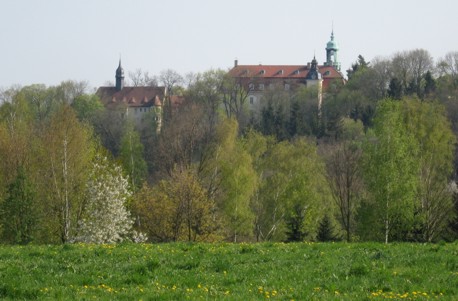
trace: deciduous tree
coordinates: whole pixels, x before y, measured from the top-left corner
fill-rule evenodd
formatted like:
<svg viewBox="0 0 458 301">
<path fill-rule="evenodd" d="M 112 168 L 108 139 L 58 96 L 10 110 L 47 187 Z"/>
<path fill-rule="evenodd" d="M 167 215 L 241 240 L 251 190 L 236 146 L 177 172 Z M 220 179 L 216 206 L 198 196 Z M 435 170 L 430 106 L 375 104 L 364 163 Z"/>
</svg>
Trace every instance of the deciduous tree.
<svg viewBox="0 0 458 301">
<path fill-rule="evenodd" d="M 418 179 L 419 165 L 416 159 L 419 150 L 413 134 L 404 127 L 401 103 L 385 99 L 378 107 L 375 120 L 373 135 L 368 137 L 365 147 L 365 181 L 372 197 L 374 210 L 377 217 L 374 226 L 379 228 L 384 234 L 384 239 L 386 243 L 395 238 L 402 239 L 406 232 L 410 230 L 413 224 L 415 197 L 418 187 Z"/>
<path fill-rule="evenodd" d="M 91 171 L 86 187 L 85 204 L 84 204 L 82 217 L 78 223 L 78 231 L 75 240 L 90 243 L 116 243 L 128 239 L 131 232 L 133 221 L 127 208 L 127 203 L 131 195 L 127 178 L 123 176 L 123 171 L 121 167 L 108 161 L 106 157 L 98 155 L 92 164 Z"/>
</svg>

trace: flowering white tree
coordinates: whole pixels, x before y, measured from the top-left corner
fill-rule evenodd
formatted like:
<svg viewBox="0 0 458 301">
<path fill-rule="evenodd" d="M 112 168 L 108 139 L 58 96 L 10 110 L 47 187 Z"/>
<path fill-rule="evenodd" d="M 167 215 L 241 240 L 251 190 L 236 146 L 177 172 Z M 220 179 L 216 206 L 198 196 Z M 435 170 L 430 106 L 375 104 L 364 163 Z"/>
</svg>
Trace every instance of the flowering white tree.
<svg viewBox="0 0 458 301">
<path fill-rule="evenodd" d="M 106 157 L 99 157 L 93 165 L 90 178 L 87 185 L 87 201 L 82 218 L 79 224 L 79 229 L 76 241 L 80 241 L 90 243 L 114 243 L 123 241 L 130 234 L 133 222 L 129 212 L 126 207 L 126 201 L 131 195 L 128 185 L 128 180 L 123 176 L 121 167 L 109 162 Z"/>
</svg>

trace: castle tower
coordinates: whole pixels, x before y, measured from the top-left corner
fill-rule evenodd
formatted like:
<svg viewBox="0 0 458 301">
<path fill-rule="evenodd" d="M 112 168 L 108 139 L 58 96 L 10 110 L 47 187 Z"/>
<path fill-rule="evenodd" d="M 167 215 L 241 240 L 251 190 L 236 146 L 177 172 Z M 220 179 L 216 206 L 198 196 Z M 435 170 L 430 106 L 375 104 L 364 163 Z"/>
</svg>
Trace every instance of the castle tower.
<svg viewBox="0 0 458 301">
<path fill-rule="evenodd" d="M 119 61 L 119 65 L 117 69 L 116 70 L 116 84 L 115 86 L 117 91 L 119 91 L 123 89 L 124 85 L 124 71 L 121 65 L 121 58 Z"/>
<path fill-rule="evenodd" d="M 318 106 L 319 114 L 321 114 L 322 98 L 322 91 L 323 79 L 318 67 L 318 63 L 315 57 L 315 55 L 311 63 L 311 66 L 306 77 L 306 83 L 307 87 L 317 86 L 318 98 Z"/>
<path fill-rule="evenodd" d="M 333 29 L 331 35 L 331 40 L 327 43 L 326 52 L 326 62 L 323 64 L 326 66 L 332 66 L 338 71 L 342 70 L 341 69 L 341 64 L 338 60 L 338 50 L 339 50 L 337 42 L 334 39 L 334 34 Z"/>
</svg>

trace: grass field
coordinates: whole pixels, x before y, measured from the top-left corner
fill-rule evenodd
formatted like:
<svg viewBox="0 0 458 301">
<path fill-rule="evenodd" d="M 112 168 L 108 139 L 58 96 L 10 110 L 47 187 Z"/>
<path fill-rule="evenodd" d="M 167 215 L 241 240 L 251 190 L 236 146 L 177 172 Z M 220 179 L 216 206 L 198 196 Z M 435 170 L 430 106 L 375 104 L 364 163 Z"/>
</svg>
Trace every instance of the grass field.
<svg viewBox="0 0 458 301">
<path fill-rule="evenodd" d="M 458 243 L 446 244 L 392 244 L 364 243 L 354 244 L 336 243 L 332 244 L 312 243 L 290 244 L 274 243 L 252 244 L 191 244 L 177 243 L 169 244 L 72 245 L 54 246 L 0 246 L 0 298 L 4 300 L 157 300 L 379 300 L 387 299 L 400 300 L 458 300 Z"/>
</svg>

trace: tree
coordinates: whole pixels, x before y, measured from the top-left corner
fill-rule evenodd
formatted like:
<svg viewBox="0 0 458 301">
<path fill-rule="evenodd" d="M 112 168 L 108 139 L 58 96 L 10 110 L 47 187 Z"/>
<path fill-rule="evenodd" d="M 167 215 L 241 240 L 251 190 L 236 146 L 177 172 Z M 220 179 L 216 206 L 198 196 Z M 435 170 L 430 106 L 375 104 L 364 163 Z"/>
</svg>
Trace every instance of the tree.
<svg viewBox="0 0 458 301">
<path fill-rule="evenodd" d="M 262 156 L 262 173 L 260 177 L 259 198 L 262 210 L 257 211 L 258 216 L 256 218 L 258 225 L 256 229 L 258 237 L 263 240 L 285 241 L 289 233 L 307 233 L 309 238 L 315 237 L 318 223 L 324 210 L 330 206 L 326 202 L 328 194 L 323 163 L 318 155 L 314 144 L 303 139 L 297 139 L 291 142 L 285 141 L 270 144 Z M 293 229 L 293 225 L 302 225 L 302 229 Z"/>
<path fill-rule="evenodd" d="M 433 59 L 427 50 L 421 49 L 412 50 L 396 53 L 392 59 L 392 67 L 391 67 L 393 78 L 397 78 L 399 81 L 404 93 L 409 94 L 415 94 L 421 97 L 421 81 L 427 71 L 432 70 L 434 66 Z"/>
<path fill-rule="evenodd" d="M 334 202 L 337 207 L 339 214 L 338 219 L 346 233 L 346 238 L 347 242 L 351 241 L 355 225 L 355 216 L 360 203 L 360 199 L 362 191 L 362 179 L 360 162 L 362 157 L 361 141 L 363 136 L 363 126 L 361 122 L 357 122 L 347 119 L 343 119 L 344 131 L 342 140 L 326 146 L 325 154 L 327 171 L 327 179 Z"/>
<path fill-rule="evenodd" d="M 215 202 L 209 198 L 206 190 L 199 182 L 196 173 L 190 169 L 182 170 L 173 170 L 171 177 L 166 180 L 162 180 L 152 189 L 144 185 L 135 198 L 133 205 L 134 212 L 137 217 L 137 227 L 142 231 L 146 232 L 151 241 L 177 241 L 181 240 L 194 241 L 202 241 L 211 240 L 218 228 L 217 216 L 215 214 Z"/>
<path fill-rule="evenodd" d="M 123 104 L 113 109 L 104 109 L 97 112 L 93 120 L 93 125 L 94 131 L 99 138 L 103 146 L 111 152 L 115 157 L 119 156 L 121 145 L 121 138 L 123 134 L 123 131 L 126 126 L 127 119 L 122 115 L 125 114 L 126 107 Z"/>
<path fill-rule="evenodd" d="M 172 175 L 174 169 L 184 170 L 190 168 L 193 163 L 198 162 L 203 165 L 206 159 L 204 149 L 209 140 L 208 128 L 202 120 L 205 118 L 201 107 L 191 103 L 187 103 L 180 106 L 176 113 L 164 126 L 157 138 L 156 144 L 152 146 L 153 151 L 151 155 L 154 157 L 153 162 L 157 178 L 162 178 Z"/>
<path fill-rule="evenodd" d="M 377 219 L 374 226 L 380 226 L 384 233 L 384 240 L 387 244 L 391 239 L 400 238 L 411 228 L 413 221 L 415 195 L 417 191 L 419 166 L 416 160 L 418 153 L 418 147 L 412 134 L 404 127 L 402 110 L 400 102 L 385 100 L 378 107 L 374 123 L 373 136 L 370 135 L 365 143 L 365 168 L 365 181 L 373 201 L 372 207 L 376 210 Z"/>
<path fill-rule="evenodd" d="M 58 237 L 63 244 L 72 238 L 83 209 L 84 193 L 89 169 L 94 153 L 94 144 L 92 138 L 92 132 L 88 126 L 80 123 L 77 119 L 72 109 L 67 105 L 63 105 L 52 117 L 44 131 L 43 140 L 43 149 L 37 155 L 40 159 L 41 178 L 39 179 L 40 191 L 40 198 L 47 200 L 44 210 L 48 218 L 45 222 L 48 229 L 47 238 L 52 241 Z"/>
<path fill-rule="evenodd" d="M 147 171 L 147 167 L 146 163 L 144 159 L 144 152 L 143 154 L 144 147 L 140 140 L 140 136 L 135 130 L 133 124 L 128 122 L 124 131 L 121 141 L 120 157 L 125 171 L 129 174 L 129 178 L 131 182 L 131 187 L 134 189 L 140 188 L 146 178 Z"/>
<path fill-rule="evenodd" d="M 180 74 L 175 71 L 171 69 L 167 69 L 160 72 L 159 79 L 160 83 L 166 87 L 167 92 L 169 95 L 173 95 L 173 91 L 174 87 L 183 83 L 183 78 Z"/>
<path fill-rule="evenodd" d="M 32 149 L 35 138 L 34 116 L 29 104 L 22 93 L 17 93 L 12 96 L 10 101 L 3 104 L 0 108 L 0 156 L 3 160 L 0 160 L 0 174 L 3 174 L 3 179 L 4 183 L 12 183 L 16 176 L 16 172 L 22 168 L 28 169 L 34 156 Z M 0 188 L 0 197 L 3 189 Z"/>
<path fill-rule="evenodd" d="M 236 118 L 239 124 L 243 128 L 248 123 L 247 116 L 248 106 L 247 108 L 248 91 L 243 85 L 243 79 L 236 79 L 232 77 L 226 73 L 223 79 L 223 84 L 221 88 L 222 96 L 222 101 L 225 109 L 226 117 L 231 118 Z"/>
<path fill-rule="evenodd" d="M 137 87 L 138 86 L 151 86 L 155 87 L 158 86 L 157 78 L 154 76 L 150 76 L 148 71 L 142 71 L 141 69 L 137 69 L 133 72 L 129 72 L 129 77 L 131 81 L 133 86 Z"/>
<path fill-rule="evenodd" d="M 396 78 L 392 78 L 389 83 L 388 96 L 393 99 L 400 100 L 403 96 L 403 90 L 402 83 Z"/>
<path fill-rule="evenodd" d="M 128 201 L 131 195 L 129 188 L 128 180 L 124 177 L 121 167 L 109 162 L 107 158 L 99 155 L 94 159 L 90 176 L 86 186 L 86 201 L 83 210 L 83 214 L 81 219 L 78 224 L 78 231 L 75 240 L 90 243 L 112 243 L 121 242 L 126 239 L 131 232 L 133 221 L 126 207 Z"/>
<path fill-rule="evenodd" d="M 252 159 L 252 164 L 256 174 L 258 183 L 250 201 L 250 208 L 254 215 L 254 231 L 255 237 L 258 242 L 262 239 L 263 229 L 263 222 L 262 217 L 265 216 L 265 210 L 266 210 L 263 197 L 261 194 L 260 185 L 262 182 L 264 175 L 264 158 L 268 148 L 272 145 L 276 143 L 274 138 L 271 136 L 265 136 L 250 128 L 241 139 L 241 144 L 244 150 L 246 150 Z"/>
<path fill-rule="evenodd" d="M 328 214 L 325 214 L 321 221 L 320 220 L 317 236 L 317 240 L 323 242 L 335 241 L 338 240 L 338 236 L 335 234 L 335 230 L 330 217 Z"/>
<path fill-rule="evenodd" d="M 285 221 L 287 230 L 286 231 L 286 242 L 299 242 L 304 241 L 308 234 L 307 230 L 304 225 L 305 217 L 306 210 L 299 204 L 295 204 L 292 209 L 292 212 L 287 216 Z"/>
<path fill-rule="evenodd" d="M 91 95 L 87 94 L 83 94 L 76 97 L 70 106 L 74 109 L 77 116 L 80 121 L 93 122 L 96 115 L 104 109 L 103 105 L 97 96 L 93 94 Z"/>
<path fill-rule="evenodd" d="M 444 79 L 449 81 L 454 89 L 458 88 L 458 51 L 453 51 L 447 53 L 444 58 L 440 59 L 437 66 L 439 70 L 440 74 Z"/>
<path fill-rule="evenodd" d="M 415 237 L 415 239 L 430 242 L 439 238 L 455 215 L 453 201 L 453 190 L 450 189 L 450 182 L 452 177 L 456 138 L 451 130 L 449 122 L 445 116 L 443 107 L 435 103 L 424 102 L 420 102 L 416 99 L 405 99 L 403 102 L 403 113 L 405 116 L 405 126 L 406 130 L 412 133 L 419 147 L 417 159 L 420 167 L 419 176 L 419 187 L 417 191 L 416 217 L 419 228 L 420 237 Z"/>
<path fill-rule="evenodd" d="M 222 89 L 226 76 L 226 72 L 219 70 L 210 70 L 203 73 L 200 73 L 196 75 L 194 80 L 187 90 L 185 97 L 189 102 L 199 105 L 203 110 L 204 114 L 204 118 L 202 121 L 208 129 L 210 136 L 214 135 L 222 107 Z"/>
<path fill-rule="evenodd" d="M 216 204 L 221 216 L 228 239 L 234 242 L 238 241 L 240 236 L 249 236 L 252 234 L 253 216 L 250 205 L 250 200 L 256 190 L 257 180 L 257 175 L 253 168 L 252 159 L 248 152 L 244 149 L 241 141 L 237 139 L 238 131 L 238 125 L 236 120 L 232 118 L 223 121 L 218 125 L 215 142 L 211 153 L 211 157 L 204 173 L 206 174 L 206 184 L 211 195 L 217 200 Z"/>
<path fill-rule="evenodd" d="M 80 82 L 68 80 L 69 81 L 62 81 L 59 85 L 55 87 L 55 98 L 61 102 L 61 103 L 69 105 L 73 103 L 75 99 L 83 95 L 85 95 L 88 88 L 88 81 L 80 81 Z"/>
<path fill-rule="evenodd" d="M 266 135 L 275 135 L 280 140 L 287 139 L 287 123 L 289 119 L 291 101 L 291 97 L 289 91 L 285 91 L 282 86 L 273 86 L 273 88 L 266 91 L 260 99 L 257 118 L 259 119 L 259 131 Z"/>
<path fill-rule="evenodd" d="M 38 212 L 36 204 L 36 195 L 32 184 L 26 176 L 26 174 L 23 168 L 19 168 L 16 178 L 8 187 L 7 197 L 0 205 L 0 221 L 3 229 L 2 236 L 3 239 L 11 243 L 27 244 L 33 240 L 38 218 Z"/>
</svg>

